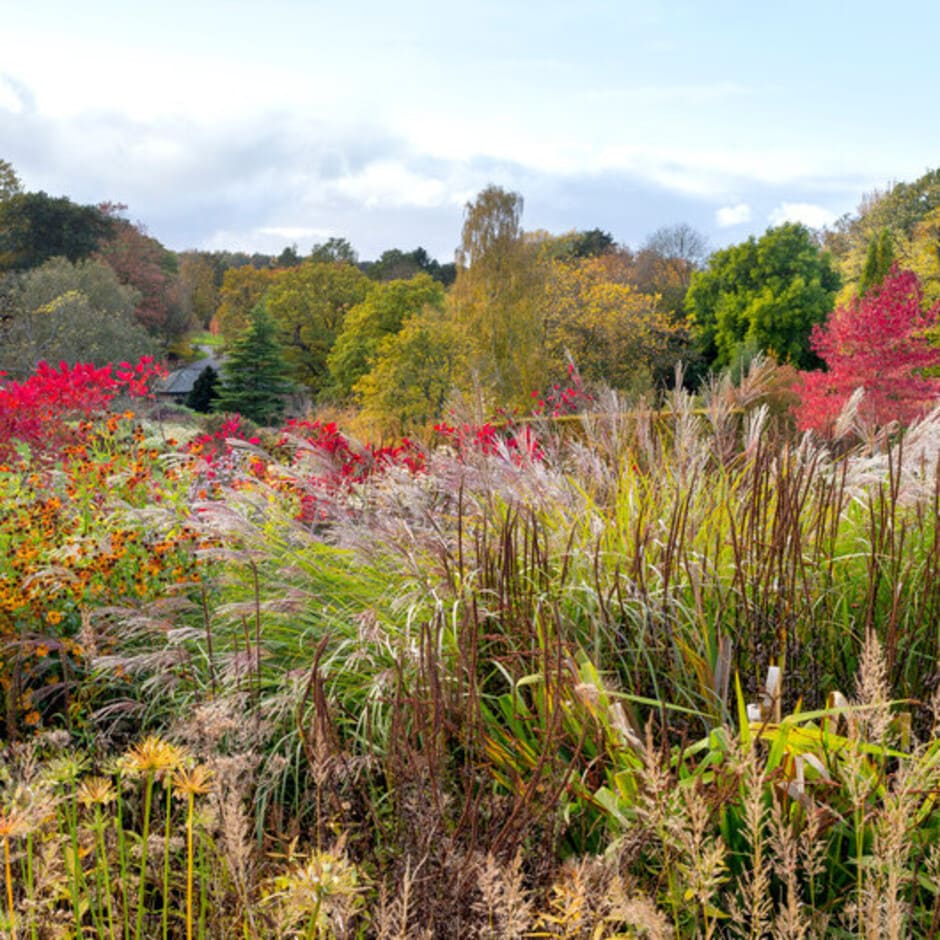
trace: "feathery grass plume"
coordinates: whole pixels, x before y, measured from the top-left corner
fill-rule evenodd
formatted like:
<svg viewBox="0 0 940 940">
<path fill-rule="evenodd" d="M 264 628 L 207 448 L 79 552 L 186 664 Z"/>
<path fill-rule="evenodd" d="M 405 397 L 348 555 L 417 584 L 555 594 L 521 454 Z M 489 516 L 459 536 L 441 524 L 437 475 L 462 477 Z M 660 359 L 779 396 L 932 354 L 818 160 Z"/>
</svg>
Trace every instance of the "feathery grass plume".
<svg viewBox="0 0 940 940">
<path fill-rule="evenodd" d="M 424 863 L 424 858 L 412 870 L 412 858 L 406 857 L 404 866 L 396 885 L 390 887 L 384 880 L 379 887 L 379 894 L 375 912 L 372 922 L 378 940 L 433 940 L 433 932 L 431 928 L 419 922 L 420 915 L 413 911 L 413 890 L 416 877 Z"/>
<path fill-rule="evenodd" d="M 675 810 L 666 823 L 666 832 L 677 854 L 676 869 L 682 877 L 683 897 L 697 901 L 696 921 L 699 934 L 707 938 L 715 936 L 726 913 L 718 907 L 719 890 L 727 880 L 726 848 L 722 836 L 713 834 L 712 809 L 696 786 L 681 786 L 673 805 Z"/>
<path fill-rule="evenodd" d="M 524 886 L 522 869 L 523 857 L 520 848 L 509 864 L 501 864 L 489 853 L 479 864 L 476 886 L 480 896 L 474 903 L 474 909 L 482 923 L 478 932 L 481 940 L 523 940 L 532 922 L 532 903 Z"/>
<path fill-rule="evenodd" d="M 773 936 L 790 940 L 803 940 L 809 932 L 808 912 L 801 895 L 799 872 L 799 847 L 793 821 L 789 814 L 790 800 L 784 795 L 774 794 L 770 810 L 770 843 L 774 873 L 783 886 L 783 897 L 773 922 Z"/>
<path fill-rule="evenodd" d="M 0 806 L 0 838 L 2 842 L 6 916 L 11 938 L 16 940 L 18 920 L 14 888 L 12 854 L 12 843 L 30 836 L 37 831 L 52 804 L 52 800 L 42 790 L 19 784 L 10 792 L 4 794 Z M 31 896 L 33 885 L 31 845 L 28 851 L 27 891 Z"/>
<path fill-rule="evenodd" d="M 763 771 L 754 748 L 747 748 L 743 753 L 737 752 L 738 762 L 734 769 L 738 775 L 740 797 L 741 835 L 746 842 L 748 853 L 742 863 L 743 872 L 731 886 L 729 905 L 729 929 L 735 936 L 755 940 L 765 937 L 770 930 L 773 901 L 771 893 L 771 869 L 767 830 L 769 819 L 769 808 L 766 797 L 769 782 Z"/>
<path fill-rule="evenodd" d="M 922 784 L 926 782 L 917 772 L 916 764 L 904 761 L 894 777 L 874 822 L 871 855 L 871 863 L 865 866 L 862 893 L 862 902 L 867 912 L 864 921 L 867 936 L 896 940 L 911 935 L 909 920 L 910 907 L 905 894 L 914 874 L 908 865 L 912 846 L 909 830 L 923 795 Z"/>
<path fill-rule="evenodd" d="M 590 902 L 585 877 L 586 859 L 576 863 L 572 862 L 563 866 L 551 886 L 544 907 L 535 917 L 535 930 L 529 935 L 535 937 L 555 937 L 570 940 L 584 936 L 584 932 L 592 926 L 589 917 Z"/>
<path fill-rule="evenodd" d="M 210 795 L 211 805 L 218 819 L 219 835 L 222 856 L 237 897 L 237 909 L 232 912 L 232 929 L 247 929 L 254 924 L 253 894 L 256 872 L 256 859 L 252 839 L 253 821 L 248 811 L 252 788 L 252 780 L 260 761 L 260 755 L 253 752 L 229 757 L 218 757 L 208 762 L 215 778 L 215 787 Z"/>
<path fill-rule="evenodd" d="M 874 629 L 869 627 L 866 632 L 857 674 L 855 704 L 861 710 L 857 713 L 858 731 L 860 739 L 888 747 L 893 745 L 893 735 L 891 731 L 891 694 L 886 660 L 883 648 Z"/>
</svg>

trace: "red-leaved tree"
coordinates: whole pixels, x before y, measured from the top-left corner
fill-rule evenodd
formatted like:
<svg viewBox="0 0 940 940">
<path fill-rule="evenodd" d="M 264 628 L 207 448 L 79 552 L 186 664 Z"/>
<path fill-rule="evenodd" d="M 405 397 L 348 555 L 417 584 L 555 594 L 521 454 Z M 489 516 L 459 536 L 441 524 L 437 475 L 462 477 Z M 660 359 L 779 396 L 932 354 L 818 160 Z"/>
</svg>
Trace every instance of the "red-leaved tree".
<svg viewBox="0 0 940 940">
<path fill-rule="evenodd" d="M 940 365 L 940 350 L 931 343 L 926 331 L 937 324 L 940 302 L 925 312 L 922 308 L 922 292 L 918 277 L 911 271 L 900 271 L 896 266 L 879 287 L 871 290 L 863 297 L 833 311 L 826 323 L 815 326 L 810 337 L 811 348 L 826 362 L 827 371 L 801 372 L 794 388 L 801 400 L 795 411 L 800 430 L 811 429 L 821 434 L 831 434 L 836 419 L 851 395 L 860 387 L 865 390 L 859 414 L 867 422 L 883 425 L 893 421 L 908 424 L 937 402 L 940 391 L 940 379 L 927 373 Z"/>
</svg>

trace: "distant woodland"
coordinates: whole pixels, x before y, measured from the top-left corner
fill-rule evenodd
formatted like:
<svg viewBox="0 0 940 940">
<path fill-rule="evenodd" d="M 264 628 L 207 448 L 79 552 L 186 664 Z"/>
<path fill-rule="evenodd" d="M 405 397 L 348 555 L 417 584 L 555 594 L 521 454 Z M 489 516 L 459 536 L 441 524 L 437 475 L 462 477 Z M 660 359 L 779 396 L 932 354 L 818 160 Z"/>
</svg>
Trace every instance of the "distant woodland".
<svg viewBox="0 0 940 940">
<path fill-rule="evenodd" d="M 412 432 L 433 422 L 456 400 L 472 401 L 484 410 L 531 408 L 574 368 L 583 381 L 635 395 L 670 386 L 681 361 L 686 384 L 694 386 L 714 370 L 741 370 L 758 353 L 805 374 L 826 368 L 819 333 L 837 310 L 856 307 L 894 271 L 914 275 L 918 306 L 926 316 L 940 297 L 940 169 L 862 197 L 858 210 L 819 232 L 791 222 L 714 252 L 690 225 L 663 226 L 637 248 L 617 244 L 609 233 L 596 228 L 556 234 L 523 228 L 523 197 L 492 185 L 467 204 L 453 263 L 435 261 L 423 248 L 390 248 L 374 260 L 361 260 L 349 241 L 335 237 L 304 252 L 292 244 L 275 256 L 223 251 L 171 251 L 129 218 L 121 204 L 79 205 L 66 197 L 24 191 L 13 166 L 0 159 L 0 368 L 15 379 L 29 374 L 40 360 L 115 362 L 149 354 L 171 362 L 194 356 L 193 338 L 206 332 L 229 351 L 260 316 L 271 321 L 283 379 L 309 402 L 354 408 L 374 427 L 391 434 Z"/>
</svg>

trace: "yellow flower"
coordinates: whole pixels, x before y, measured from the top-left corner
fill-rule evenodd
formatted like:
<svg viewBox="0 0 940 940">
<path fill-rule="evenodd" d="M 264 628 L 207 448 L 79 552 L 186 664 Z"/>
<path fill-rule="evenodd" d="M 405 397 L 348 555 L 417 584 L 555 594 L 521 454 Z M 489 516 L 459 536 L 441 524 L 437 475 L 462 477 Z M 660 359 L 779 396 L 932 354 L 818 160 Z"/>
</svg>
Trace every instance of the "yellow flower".
<svg viewBox="0 0 940 940">
<path fill-rule="evenodd" d="M 117 794 L 111 780 L 101 776 L 93 776 L 82 781 L 78 789 L 78 801 L 87 807 L 94 805 L 105 805 L 116 800 Z"/>
<path fill-rule="evenodd" d="M 181 797 L 187 797 L 193 795 L 204 795 L 212 790 L 212 771 L 204 765 L 198 764 L 191 768 L 180 768 L 173 774 L 173 785 L 175 793 Z"/>
<path fill-rule="evenodd" d="M 143 776 L 153 773 L 161 773 L 174 770 L 182 764 L 183 754 L 180 749 L 155 735 L 151 735 L 127 752 L 124 761 L 125 768 L 131 772 Z"/>
</svg>

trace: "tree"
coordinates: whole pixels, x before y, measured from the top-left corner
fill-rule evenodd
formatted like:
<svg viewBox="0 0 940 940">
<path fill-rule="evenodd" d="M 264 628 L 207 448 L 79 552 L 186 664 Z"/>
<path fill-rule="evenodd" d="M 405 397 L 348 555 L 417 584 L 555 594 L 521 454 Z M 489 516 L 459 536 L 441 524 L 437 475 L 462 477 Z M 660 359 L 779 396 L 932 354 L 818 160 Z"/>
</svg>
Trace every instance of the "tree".
<svg viewBox="0 0 940 940">
<path fill-rule="evenodd" d="M 553 262 L 545 290 L 546 341 L 555 375 L 562 371 L 566 357 L 570 354 L 584 378 L 606 382 L 619 389 L 640 390 L 651 384 L 653 378 L 674 365 L 674 350 L 679 329 L 658 306 L 656 297 L 644 294 L 622 279 L 619 260 L 615 255 Z"/>
<path fill-rule="evenodd" d="M 219 293 L 216 275 L 216 267 L 209 255 L 203 252 L 189 251 L 178 255 L 180 285 L 192 314 L 194 320 L 204 328 L 208 328 L 219 304 Z"/>
<path fill-rule="evenodd" d="M 372 286 L 364 300 L 351 308 L 346 316 L 341 330 L 329 354 L 327 362 L 338 393 L 343 396 L 349 395 L 357 381 L 370 370 L 379 345 L 385 337 L 397 333 L 409 316 L 418 313 L 427 305 L 441 310 L 444 300 L 444 287 L 427 274 L 422 273 L 407 280 L 399 279 Z"/>
<path fill-rule="evenodd" d="M 331 237 L 324 243 L 318 243 L 314 245 L 309 256 L 309 261 L 325 263 L 335 263 L 339 262 L 351 265 L 355 265 L 358 259 L 358 255 L 346 238 L 336 237 Z"/>
<path fill-rule="evenodd" d="M 200 373 L 196 379 L 192 388 L 185 401 L 186 406 L 200 413 L 208 413 L 213 410 L 213 405 L 219 397 L 218 385 L 219 381 L 219 375 L 211 365 L 207 365 Z"/>
<path fill-rule="evenodd" d="M 260 424 L 273 424 L 284 412 L 284 397 L 293 387 L 286 377 L 287 367 L 277 336 L 276 325 L 263 304 L 259 304 L 251 314 L 249 324 L 234 342 L 223 365 L 224 382 L 218 399 L 217 410 L 235 412 Z"/>
<path fill-rule="evenodd" d="M 279 338 L 295 379 L 317 393 L 325 392 L 331 383 L 327 359 L 349 310 L 365 298 L 372 283 L 355 266 L 340 262 L 306 262 L 298 267 L 284 270 L 273 280 L 266 294 L 266 307 L 277 325 Z"/>
<path fill-rule="evenodd" d="M 6 160 L 0 159 L 0 201 L 5 201 L 22 192 L 21 183 L 12 165 Z"/>
<path fill-rule="evenodd" d="M 449 298 L 461 354 L 461 387 L 482 393 L 489 407 L 528 406 L 531 390 L 542 387 L 549 369 L 544 316 L 539 304 L 547 269 L 541 251 L 545 238 L 526 239 L 520 225 L 523 203 L 521 195 L 490 185 L 466 208 L 461 244 L 457 252 L 458 274 Z"/>
<path fill-rule="evenodd" d="M 881 190 L 864 195 L 855 213 L 844 216 L 825 235 L 825 245 L 833 252 L 843 283 L 843 289 L 835 300 L 838 306 L 847 305 L 860 291 L 860 282 L 872 243 L 878 240 L 886 229 L 890 233 L 894 256 L 902 268 L 914 270 L 921 278 L 925 296 L 934 299 L 940 296 L 940 281 L 937 260 L 930 250 L 922 251 L 922 243 L 931 215 L 935 218 L 940 208 L 940 168 L 929 171 L 913 182 L 896 182 Z"/>
<path fill-rule="evenodd" d="M 879 235 L 871 240 L 858 285 L 858 295 L 861 297 L 871 289 L 878 286 L 891 271 L 895 261 L 894 244 L 891 232 L 888 228 L 883 228 Z"/>
<path fill-rule="evenodd" d="M 421 273 L 426 273 L 445 286 L 452 284 L 456 275 L 455 265 L 452 263 L 442 264 L 435 259 L 430 257 L 424 248 L 419 247 L 410 252 L 405 252 L 399 249 L 385 250 L 377 261 L 363 263 L 358 266 L 373 280 L 386 281 L 411 278 Z"/>
<path fill-rule="evenodd" d="M 704 236 L 686 222 L 673 225 L 660 227 L 647 238 L 639 251 L 648 251 L 664 259 L 670 259 L 683 262 L 690 269 L 700 269 L 705 263 L 709 254 L 708 243 Z"/>
<path fill-rule="evenodd" d="M 43 192 L 27 193 L 16 192 L 0 201 L 0 270 L 24 270 L 36 267 L 53 257 L 64 257 L 72 263 L 89 257 L 112 232 L 114 222 L 97 207 L 79 205 L 64 197 L 54 198 Z"/>
<path fill-rule="evenodd" d="M 370 371 L 361 377 L 354 387 L 355 396 L 362 409 L 363 420 L 374 424 L 379 432 L 401 435 L 421 430 L 440 418 L 454 386 L 459 364 L 459 347 L 452 320 L 438 308 L 428 305 L 405 320 L 400 331 L 385 336 L 379 343 Z"/>
<path fill-rule="evenodd" d="M 695 272 L 692 276 L 685 303 L 700 350 L 706 361 L 722 368 L 732 365 L 746 352 L 770 352 L 780 360 L 805 368 L 815 365 L 818 361 L 809 344 L 810 331 L 831 312 L 840 281 L 828 253 L 821 251 L 809 230 L 801 224 L 788 223 L 769 230 L 759 240 L 752 237 L 745 242 L 713 253 L 705 271 Z"/>
<path fill-rule="evenodd" d="M 140 295 L 136 311 L 137 320 L 154 336 L 168 346 L 185 334 L 191 325 L 191 309 L 186 301 L 187 293 L 178 277 L 178 263 L 176 257 L 157 240 L 148 235 L 142 225 L 132 223 L 117 214 L 126 207 L 120 205 L 104 204 L 100 208 L 112 221 L 111 233 L 102 242 L 94 257 L 110 266 L 122 282 L 135 288 Z"/>
<path fill-rule="evenodd" d="M 560 236 L 548 236 L 545 240 L 542 251 L 546 258 L 561 261 L 570 261 L 581 258 L 597 257 L 616 251 L 617 247 L 612 234 L 596 228 L 591 230 L 569 232 Z"/>
<path fill-rule="evenodd" d="M 220 333 L 227 343 L 234 341 L 250 323 L 251 313 L 260 302 L 269 288 L 284 272 L 267 268 L 256 268 L 248 264 L 239 266 L 229 267 L 224 273 L 218 295 L 219 303 L 212 321 L 213 327 Z"/>
<path fill-rule="evenodd" d="M 275 263 L 277 267 L 281 268 L 298 266 L 303 261 L 298 253 L 296 244 L 293 245 L 285 247 L 278 256 Z"/>
<path fill-rule="evenodd" d="M 74 264 L 63 258 L 55 258 L 28 272 L 6 275 L 3 281 L 7 298 L 7 314 L 0 329 L 0 368 L 18 376 L 30 373 L 38 361 L 95 362 L 99 364 L 138 359 L 153 352 L 153 341 L 135 319 L 135 309 L 140 295 L 132 288 L 121 284 L 115 274 L 107 265 L 89 260 Z"/>
<path fill-rule="evenodd" d="M 479 193 L 475 201 L 466 204 L 460 247 L 457 253 L 459 267 L 466 270 L 476 265 L 495 271 L 510 261 L 514 249 L 522 239 L 522 231 L 520 225 L 524 202 L 520 193 L 506 191 L 499 187 L 491 185 Z"/>
<path fill-rule="evenodd" d="M 870 289 L 864 296 L 836 309 L 824 324 L 814 327 L 811 339 L 812 348 L 826 364 L 826 371 L 802 372 L 796 388 L 801 400 L 797 413 L 798 426 L 826 434 L 831 432 L 834 421 L 851 395 L 860 387 L 865 391 L 860 413 L 870 422 L 882 425 L 894 420 L 907 424 L 935 402 L 940 394 L 940 378 L 929 373 L 940 365 L 940 350 L 931 344 L 927 334 L 940 315 L 940 301 L 925 313 L 922 304 L 921 286 L 915 273 L 895 268 L 880 284 Z"/>
</svg>

